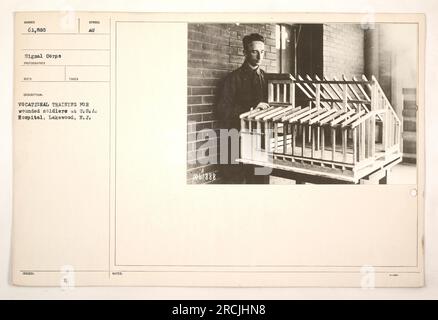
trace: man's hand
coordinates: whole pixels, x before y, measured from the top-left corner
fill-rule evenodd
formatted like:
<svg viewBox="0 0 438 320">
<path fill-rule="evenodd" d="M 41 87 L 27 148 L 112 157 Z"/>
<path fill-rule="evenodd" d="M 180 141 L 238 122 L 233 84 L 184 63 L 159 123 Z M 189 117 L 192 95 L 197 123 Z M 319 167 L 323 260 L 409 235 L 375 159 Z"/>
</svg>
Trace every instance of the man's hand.
<svg viewBox="0 0 438 320">
<path fill-rule="evenodd" d="M 267 109 L 269 106 L 269 104 L 264 102 L 260 102 L 254 109 L 256 111 Z"/>
</svg>

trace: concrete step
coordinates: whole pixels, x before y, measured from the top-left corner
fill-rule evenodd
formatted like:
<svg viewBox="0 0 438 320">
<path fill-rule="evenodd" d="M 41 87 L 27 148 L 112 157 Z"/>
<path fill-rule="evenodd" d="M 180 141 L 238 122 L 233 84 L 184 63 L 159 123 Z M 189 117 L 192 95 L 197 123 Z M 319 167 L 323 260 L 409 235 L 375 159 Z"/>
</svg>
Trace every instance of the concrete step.
<svg viewBox="0 0 438 320">
<path fill-rule="evenodd" d="M 402 113 L 403 117 L 416 117 L 417 110 L 415 109 L 403 109 Z"/>
<path fill-rule="evenodd" d="M 403 95 L 416 95 L 416 88 L 403 88 L 402 91 Z"/>
<path fill-rule="evenodd" d="M 417 109 L 417 105 L 416 100 L 410 100 L 404 99 L 403 102 L 403 108 L 406 109 L 412 109 L 416 110 Z"/>
<path fill-rule="evenodd" d="M 405 153 L 409 153 L 416 154 L 416 132 L 406 131 L 405 130 L 402 134 L 403 144 L 403 152 Z"/>
<path fill-rule="evenodd" d="M 409 153 L 416 154 L 416 141 L 408 140 L 403 140 L 403 153 Z"/>
<path fill-rule="evenodd" d="M 416 130 L 416 118 L 414 117 L 403 117 L 403 129 L 404 131 L 408 131 L 415 132 Z"/>
<path fill-rule="evenodd" d="M 403 153 L 402 160 L 403 162 L 408 163 L 414 163 L 414 165 L 417 161 L 417 159 L 416 154 L 408 153 Z"/>
<path fill-rule="evenodd" d="M 405 132 L 402 132 L 402 137 L 404 141 L 408 140 L 409 141 L 416 141 L 417 136 L 416 132 L 407 131 L 403 131 Z"/>
</svg>

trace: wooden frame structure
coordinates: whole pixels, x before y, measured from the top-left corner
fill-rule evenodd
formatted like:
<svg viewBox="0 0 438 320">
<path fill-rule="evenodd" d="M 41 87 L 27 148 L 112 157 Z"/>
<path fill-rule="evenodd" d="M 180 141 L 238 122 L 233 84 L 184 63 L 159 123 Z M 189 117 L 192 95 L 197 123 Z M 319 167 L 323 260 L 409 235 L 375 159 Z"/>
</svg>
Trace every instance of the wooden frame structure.
<svg viewBox="0 0 438 320">
<path fill-rule="evenodd" d="M 356 184 L 362 179 L 367 179 L 370 175 L 386 170 L 391 166 L 401 161 L 400 141 L 401 137 L 401 122 L 374 76 L 369 80 L 364 76 L 360 79 L 348 79 L 343 75 L 341 81 L 335 77 L 331 80 L 324 78 L 306 76 L 295 78 L 289 74 L 267 74 L 268 82 L 268 100 L 269 108 L 262 110 L 251 110 L 240 115 L 241 123 L 241 153 L 239 161 L 243 163 L 271 167 L 275 169 L 317 176 Z"/>
</svg>

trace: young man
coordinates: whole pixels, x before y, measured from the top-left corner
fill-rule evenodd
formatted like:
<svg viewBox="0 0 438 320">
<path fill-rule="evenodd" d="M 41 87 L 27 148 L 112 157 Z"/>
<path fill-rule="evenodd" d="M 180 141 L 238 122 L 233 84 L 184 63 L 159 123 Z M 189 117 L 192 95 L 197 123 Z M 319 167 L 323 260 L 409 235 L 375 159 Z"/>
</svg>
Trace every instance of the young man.
<svg viewBox="0 0 438 320">
<path fill-rule="evenodd" d="M 240 120 L 239 115 L 252 109 L 264 109 L 268 107 L 267 100 L 267 83 L 265 77 L 265 72 L 260 67 L 262 61 L 264 57 L 264 36 L 254 33 L 243 37 L 243 51 L 245 56 L 245 60 L 241 67 L 230 73 L 225 79 L 222 93 L 218 102 L 217 109 L 221 124 L 221 129 L 233 129 L 240 130 Z M 255 176 L 253 166 L 245 166 L 233 164 L 235 159 L 230 159 L 231 151 L 231 144 L 228 142 L 228 165 L 221 165 L 221 172 L 225 183 L 267 183 L 268 176 Z M 224 144 L 222 140 L 221 146 Z"/>
</svg>

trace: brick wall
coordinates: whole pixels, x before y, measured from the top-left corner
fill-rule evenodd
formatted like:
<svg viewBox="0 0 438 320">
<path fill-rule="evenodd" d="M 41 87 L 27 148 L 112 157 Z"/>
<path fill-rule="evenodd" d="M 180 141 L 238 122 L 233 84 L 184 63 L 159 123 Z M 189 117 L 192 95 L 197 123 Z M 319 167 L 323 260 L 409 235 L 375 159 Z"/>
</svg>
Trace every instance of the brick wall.
<svg viewBox="0 0 438 320">
<path fill-rule="evenodd" d="M 275 37 L 275 24 L 188 24 L 188 91 L 187 120 L 196 124 L 188 126 L 187 137 L 187 183 L 205 183 L 210 181 L 215 173 L 217 182 L 221 180 L 217 172 L 217 166 L 213 164 L 200 164 L 206 157 L 198 157 L 207 149 L 205 137 L 197 133 L 204 128 L 217 129 L 217 120 L 214 113 L 217 96 L 225 76 L 233 70 L 238 68 L 244 62 L 242 39 L 245 35 L 256 32 L 262 34 L 265 38 L 265 57 L 262 68 L 268 72 L 277 72 Z M 213 153 L 209 156 L 217 157 L 217 150 L 208 149 Z"/>
<path fill-rule="evenodd" d="M 324 76 L 325 76 L 331 79 L 335 75 L 339 80 L 343 74 L 349 78 L 353 76 L 361 76 L 364 72 L 364 32 L 360 25 L 354 24 L 324 24 L 323 29 L 323 62 Z"/>
</svg>

